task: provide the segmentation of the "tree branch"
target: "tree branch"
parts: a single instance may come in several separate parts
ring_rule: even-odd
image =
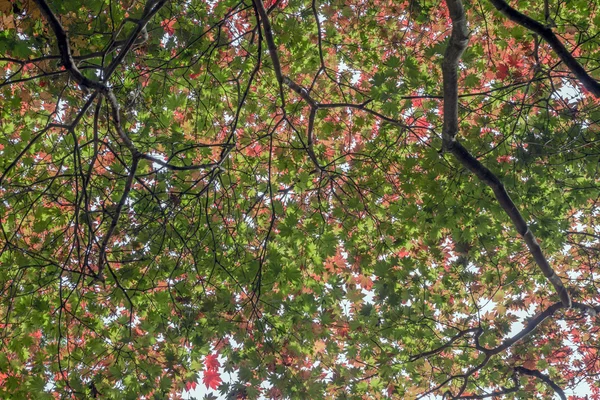
[[[257,13],[262,24],[265,39],[267,46],[273,65],[274,70],[279,87],[280,95],[282,103],[282,107],[285,107],[285,99],[283,91],[283,76],[276,46],[274,41],[272,29],[268,16],[268,14],[264,7],[262,0],[254,0],[253,2]]]
[[[139,157],[135,156],[134,155],[133,160],[123,193],[119,201],[115,206],[114,214],[112,217],[111,223],[104,237],[99,250],[98,266],[98,270],[96,274],[96,280],[104,281],[103,271],[106,264],[106,250],[109,242],[114,232],[126,201],[128,198],[135,176],[139,162]]]
[[[515,371],[522,374],[531,376],[536,377],[541,380],[553,389],[558,396],[563,400],[568,400],[564,392],[555,382],[551,380],[549,376],[537,370],[529,369],[521,366],[515,367]]]
[[[563,303],[557,302],[548,307],[544,311],[537,315],[527,323],[526,327],[512,337],[507,339],[501,344],[497,347],[490,349],[484,350],[485,352],[493,355],[501,352],[507,349],[530,334],[544,321],[548,318],[552,316],[560,309],[565,307]]]
[[[553,270],[542,251],[537,241],[517,207],[510,197],[500,179],[478,160],[463,146],[455,138],[459,128],[458,113],[458,62],[468,43],[468,33],[466,25],[465,15],[461,0],[448,0],[448,6],[453,25],[450,41],[446,50],[442,66],[444,94],[444,121],[442,133],[443,149],[453,154],[458,161],[492,189],[497,200],[511,220],[517,231],[523,238],[538,267],[554,287],[565,307],[571,307],[571,299],[562,281]]]
[[[512,21],[520,25],[537,34],[549,44],[561,60],[581,82],[586,89],[593,93],[596,97],[600,97],[600,83],[590,76],[587,72],[572,55],[566,48],[553,32],[552,29],[544,25],[511,7],[505,0],[490,0],[494,7]]]
[[[90,88],[98,90],[102,90],[106,87],[98,82],[85,77],[78,68],[73,58],[68,39],[68,35],[54,14],[45,0],[35,0],[42,13],[50,25],[57,39],[58,48],[60,53],[62,63],[65,68],[71,75],[79,85],[85,88]]]
[[[447,4],[452,22],[452,31],[449,43],[444,54],[444,59],[442,63],[443,79],[443,101],[444,121],[442,134],[444,147],[449,147],[459,130],[458,113],[458,63],[468,44],[469,33],[467,28],[464,10],[461,0],[448,0]]]
[[[478,332],[481,328],[472,328],[465,330],[461,331],[456,335],[450,339],[447,343],[433,350],[428,351],[413,355],[409,357],[409,362],[413,362],[419,359],[431,356],[437,354],[446,349],[452,346],[452,344],[467,334],[472,333]]]

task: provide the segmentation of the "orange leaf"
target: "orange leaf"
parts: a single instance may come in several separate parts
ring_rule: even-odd
[[[173,20],[166,19],[161,22],[161,25],[166,33],[170,35],[173,35],[175,31],[174,26],[174,25],[176,21],[174,20]]]
[[[325,342],[321,340],[317,340],[314,345],[314,349],[315,353],[319,354],[320,353],[324,353],[325,351],[326,346]]]

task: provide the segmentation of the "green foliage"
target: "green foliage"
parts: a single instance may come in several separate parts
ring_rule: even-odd
[[[177,398],[199,385],[224,398],[416,398],[422,395],[480,396],[494,392],[509,398],[551,398],[552,382],[568,390],[583,381],[593,384],[600,369],[595,355],[600,342],[598,318],[563,309],[515,342],[493,353],[514,334],[518,323],[550,307],[558,298],[490,189],[442,149],[443,101],[442,64],[451,29],[445,1],[281,1],[264,3],[271,31],[267,30],[260,3],[230,1],[149,1],[149,11],[142,2],[0,0],[0,389],[0,398],[104,398],[108,399]],[[579,84],[549,46],[522,26],[511,23],[487,3],[465,5],[471,38],[458,67],[460,142],[501,180],[576,303],[597,306],[598,224],[599,102]],[[599,40],[600,13],[585,1],[550,4],[548,21],[541,2],[519,2],[519,9],[551,26],[586,70],[598,78]],[[65,65],[59,30],[65,30],[76,70]],[[57,17],[59,28],[51,24],[44,5]],[[99,87],[82,87],[83,76]]]

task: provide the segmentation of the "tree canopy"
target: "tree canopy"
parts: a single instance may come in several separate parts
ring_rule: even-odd
[[[600,209],[600,83],[600,5],[597,1],[413,0],[86,0],[0,0],[0,397],[14,399],[177,399],[199,385],[224,398],[391,399],[600,398]]]

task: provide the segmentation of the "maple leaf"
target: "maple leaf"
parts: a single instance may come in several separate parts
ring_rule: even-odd
[[[497,70],[496,77],[500,79],[502,79],[506,78],[509,74],[509,68],[506,64],[502,63],[497,66]]]
[[[110,396],[116,386],[141,398],[175,398],[198,387],[223,388],[220,372],[238,371],[227,382],[229,397],[326,398],[358,371],[365,379],[345,387],[355,398],[392,397],[419,398],[427,386],[439,388],[431,397],[458,392],[462,371],[472,371],[461,396],[481,397],[500,387],[531,391],[531,398],[549,398],[554,387],[544,382],[542,372],[557,383],[593,381],[600,373],[597,354],[599,298],[593,284],[600,260],[597,163],[600,84],[593,70],[600,58],[600,36],[579,37],[583,26],[598,31],[600,11],[586,2],[527,2],[492,0],[483,8],[464,0],[312,2],[262,0],[248,8],[222,1],[175,2],[144,0],[105,12],[93,2],[0,0],[0,228],[0,286],[1,331],[0,398],[73,398],[68,382],[86,381],[91,395]],[[477,355],[459,356],[460,350],[480,347],[509,362],[477,366]],[[513,381],[520,364],[539,373]],[[56,385],[46,386],[45,369],[52,372]],[[522,321],[522,341],[510,339]],[[509,311],[520,307],[529,314],[524,319]],[[295,380],[270,378],[283,371]],[[406,359],[401,368],[374,368],[393,364]],[[561,16],[558,25],[543,15]],[[140,370],[151,385],[140,385]],[[219,354],[229,356],[222,367]]]
[[[260,143],[256,143],[247,148],[247,154],[251,157],[257,157],[261,155],[262,153],[263,147]]]
[[[204,364],[207,370],[216,370],[220,367],[220,363],[218,359],[218,356],[214,354],[210,354],[205,357]]]
[[[196,388],[197,384],[197,382],[195,381],[189,381],[185,383],[185,387],[188,392]]]
[[[326,348],[326,345],[324,341],[320,340],[317,340],[319,341],[316,341],[313,347],[314,352],[318,354],[320,353],[324,353]]]
[[[203,372],[203,382],[207,388],[213,389],[217,389],[221,383],[221,378],[219,372],[215,370],[210,369],[212,370],[207,370]]]
[[[9,376],[9,375],[2,372],[0,372],[0,385],[3,385],[6,380]]]
[[[173,19],[166,19],[161,22],[161,26],[167,34],[172,35],[176,32],[175,31],[174,26],[176,21]]]

